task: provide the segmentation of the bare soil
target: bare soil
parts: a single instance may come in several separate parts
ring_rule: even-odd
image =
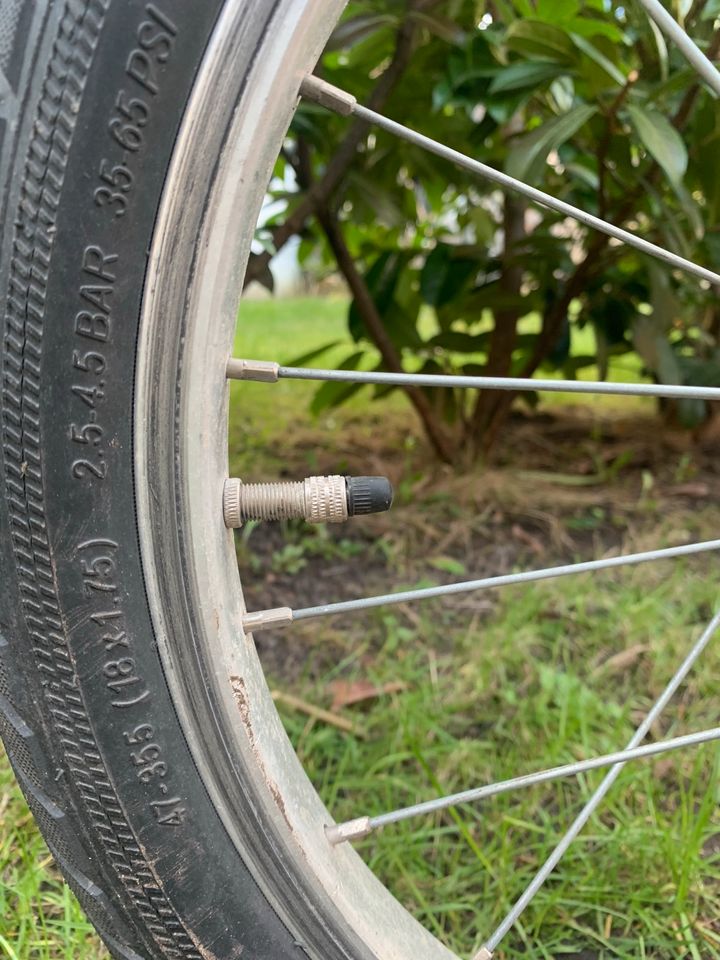
[[[404,422],[350,422],[331,444],[326,431],[315,427],[295,434],[286,452],[287,476],[303,476],[310,460],[315,472],[382,473],[390,477],[397,491],[391,512],[319,530],[299,524],[267,524],[238,536],[238,553],[248,609],[287,605],[296,608],[423,584],[448,582],[598,557],[607,553],[716,537],[720,515],[720,446],[710,430],[700,439],[684,432],[664,428],[652,417],[598,419],[584,407],[557,408],[550,413],[513,415],[492,463],[463,471],[451,470],[435,463],[429,451],[410,437]],[[331,637],[348,625],[339,621],[311,621],[288,632],[262,633],[257,635],[258,649],[270,674],[287,681],[325,669],[337,656]],[[488,616],[494,609],[491,591],[460,596],[441,605],[455,617]],[[360,615],[349,629],[373,632],[373,619]],[[412,609],[405,605],[400,610],[412,622]],[[315,642],[322,630],[323,643]]]

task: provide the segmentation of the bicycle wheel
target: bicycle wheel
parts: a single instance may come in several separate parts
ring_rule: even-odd
[[[232,543],[220,510],[227,455],[225,362],[230,349],[243,268],[260,204],[304,75],[311,70],[342,6],[305,0],[149,3],[100,0],[23,4],[5,1],[2,8],[5,108],[2,150],[4,303],[2,560],[0,721],[14,769],[57,863],[115,957],[378,956],[391,926],[402,931],[401,946],[384,955],[443,954],[348,851],[334,855],[321,833],[325,815],[283,734],[250,642],[237,643],[242,606]]]
[[[250,628],[293,619],[285,609],[247,616],[223,503],[227,472],[227,368],[242,283],[257,215],[300,91],[339,112],[354,112],[352,99],[306,80],[343,8],[342,0],[156,0],[68,0],[64,3],[4,1],[0,7],[0,62],[4,91],[0,172],[3,189],[3,453],[0,555],[0,726],[17,777],[58,864],[114,956],[128,958],[436,958],[453,956],[390,896],[345,841],[375,826],[367,821],[334,828],[282,729],[254,649]],[[296,618],[322,615],[315,609],[293,612]],[[280,371],[254,368],[261,380]]]

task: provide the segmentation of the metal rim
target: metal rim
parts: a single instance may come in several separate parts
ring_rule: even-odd
[[[717,541],[513,575],[301,609],[282,608],[245,613],[230,537],[224,530],[219,507],[226,470],[227,395],[224,372],[234,329],[235,311],[255,220],[299,90],[304,96],[344,116],[354,115],[470,170],[711,283],[720,283],[719,275],[535,189],[358,104],[351,95],[308,75],[337,17],[315,0],[267,0],[269,18],[250,74],[227,79],[217,62],[244,63],[226,38],[255,4],[229,2],[186,118],[178,156],[169,179],[152,262],[140,350],[141,386],[136,414],[141,429],[137,472],[143,552],[153,595],[151,603],[180,716],[208,786],[231,836],[277,909],[293,929],[299,920],[283,899],[286,878],[301,895],[300,914],[311,914],[334,949],[321,956],[452,956],[417,924],[346,848],[345,841],[407,816],[548,777],[578,773],[578,763],[538,772],[370,818],[366,816],[324,829],[331,822],[293,753],[270,698],[248,630],[389,603],[650,560],[718,548]],[[658,750],[640,746],[652,723],[672,697],[719,626],[717,613],[635,732],[626,750],[591,760],[592,765],[612,767],[504,920],[475,955],[475,960],[487,960],[601,801],[628,759],[718,738],[720,728],[668,741]],[[720,89],[720,76],[655,0],[639,0],[714,89]],[[276,363],[241,359],[230,361],[240,379],[340,379],[338,372],[281,367]],[[164,478],[153,475],[154,449],[167,450],[144,415],[162,407],[165,388],[165,413],[174,425],[175,468]],[[174,591],[165,584],[175,572],[164,556],[162,529],[177,523],[177,555],[183,572]],[[180,251],[189,256],[184,300],[168,311],[174,290],[167,285]],[[206,122],[214,104],[233,104],[239,107],[213,152],[214,128]],[[530,388],[530,381],[463,378],[454,385],[516,391]],[[183,630],[169,636],[169,612],[180,598],[186,603],[189,646],[182,650]],[[187,201],[182,186],[199,183],[217,155],[207,190]],[[254,815],[262,838],[253,844],[245,816],[243,833],[235,831],[237,813]],[[179,337],[159,337],[158,326],[166,316],[180,318]],[[264,872],[262,860],[273,849],[281,875]],[[638,392],[595,384],[586,384],[584,392]],[[199,672],[193,683],[187,679],[187,666],[194,656]],[[175,507],[171,517],[160,507],[163,491]],[[198,731],[217,736],[211,752]],[[339,16],[343,3],[331,0],[332,13]],[[663,387],[678,396],[690,387]],[[301,899],[311,889],[318,895],[315,900]],[[172,361],[175,340],[182,345]],[[197,258],[189,254],[199,240]],[[409,382],[418,378],[395,373]]]
[[[343,0],[282,0],[274,5],[249,75],[245,73],[248,21],[259,14],[257,3],[230,0],[223,11],[196,82],[167,180],[151,253],[141,320],[137,364],[135,469],[140,540],[151,614],[174,702],[201,775],[231,838],[277,911],[291,929],[297,929],[299,915],[291,909],[294,894],[304,911],[315,915],[317,938],[325,940],[324,955],[444,958],[455,956],[409,915],[350,848],[332,848],[323,827],[333,822],[297,760],[272,701],[250,636],[242,637],[243,602],[232,537],[222,524],[222,483],[227,474],[227,386],[224,367],[232,346],[243,276],[254,227],[273,165],[294,110],[301,81],[314,64],[343,7]],[[168,406],[175,410],[175,465],[158,462],[156,451],[166,448]],[[187,619],[180,625],[176,618],[185,603]],[[264,860],[269,849],[275,854],[271,869]]]

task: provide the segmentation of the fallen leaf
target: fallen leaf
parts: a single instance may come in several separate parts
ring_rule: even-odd
[[[337,680],[330,683],[330,689],[333,695],[331,710],[335,711],[341,708],[389,694],[400,692],[407,689],[407,684],[401,681],[392,681],[378,686],[366,680],[357,680],[351,681]]]
[[[301,698],[279,690],[273,690],[271,695],[275,702],[279,702],[312,718],[332,725],[346,732],[360,736],[364,735],[352,722],[341,716],[337,716],[334,712],[325,710],[316,706]]]
[[[627,670],[636,664],[640,657],[650,649],[648,645],[644,644],[637,644],[610,657],[604,661],[595,669],[594,673],[620,673]]]
[[[664,757],[653,764],[653,777],[657,780],[662,781],[668,778],[672,773],[674,776],[676,768],[675,759],[671,757]]]
[[[698,481],[699,482],[688,482],[683,484],[679,484],[668,488],[667,493],[674,496],[683,496],[700,499],[710,496],[710,488],[707,483]]]
[[[545,549],[541,541],[518,524],[514,524],[511,529],[512,534],[516,539],[525,544],[536,554],[540,556],[545,553]]]

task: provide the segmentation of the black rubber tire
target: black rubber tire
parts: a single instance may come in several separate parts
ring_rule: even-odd
[[[280,918],[228,838],[201,780],[173,708],[153,634],[141,568],[133,484],[133,371],[146,261],[163,184],[192,82],[224,0],[0,0],[0,170],[2,241],[0,292],[4,303],[1,412],[3,429],[0,515],[0,729],[16,775],[56,861],[114,958],[287,958],[319,955],[301,911]],[[103,596],[103,543],[80,546],[99,526],[124,552],[122,575],[107,595],[108,616],[92,618],[87,597]],[[140,777],[133,756],[146,741],[132,733],[140,723],[150,725],[167,767],[160,794]],[[247,0],[247,65],[273,16],[275,0]],[[142,143],[123,133],[123,109],[143,115]],[[358,955],[335,931],[322,958]],[[122,609],[123,637],[108,629],[114,609]],[[126,165],[133,178],[112,171]]]

